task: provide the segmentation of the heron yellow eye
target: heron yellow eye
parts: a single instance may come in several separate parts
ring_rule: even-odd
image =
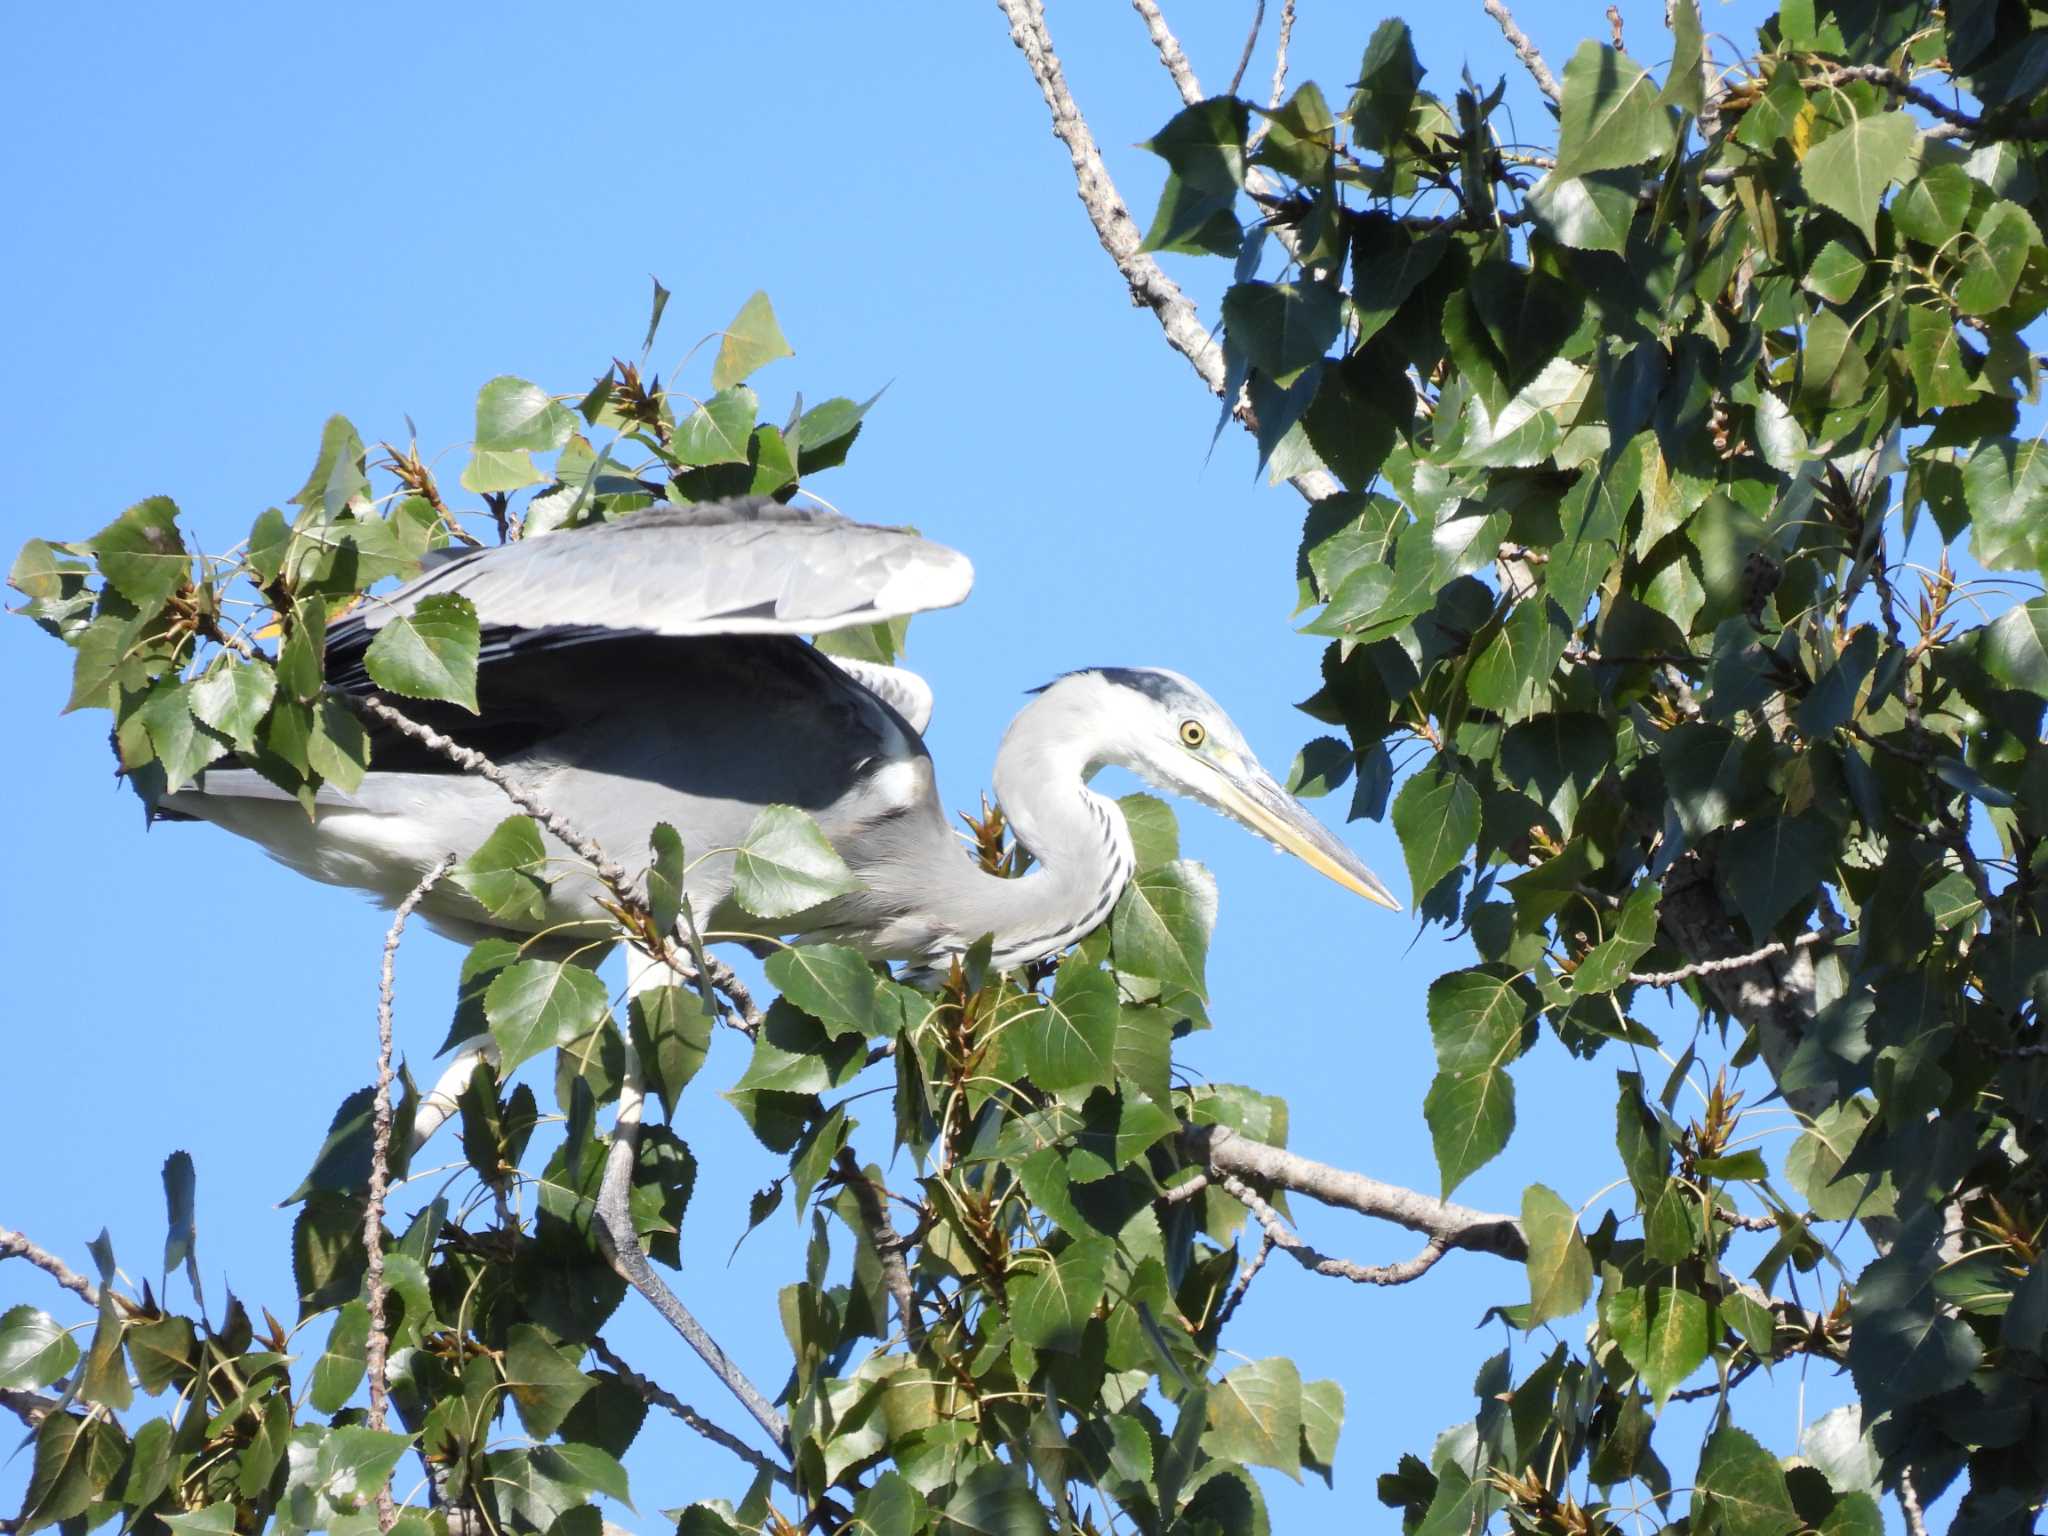
[[[1197,720],[1189,719],[1182,722],[1179,728],[1179,738],[1186,747],[1193,749],[1201,747],[1206,739],[1206,728]]]

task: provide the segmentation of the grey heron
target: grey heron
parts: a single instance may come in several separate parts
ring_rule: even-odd
[[[659,822],[676,828],[692,856],[687,892],[708,929],[760,929],[732,904],[733,850],[764,805],[791,804],[809,813],[863,887],[778,923],[784,935],[848,944],[872,959],[935,965],[992,933],[998,968],[1041,958],[1078,940],[1107,916],[1135,868],[1130,833],[1116,803],[1087,787],[1099,768],[1121,764],[1158,788],[1210,804],[1359,895],[1399,911],[1386,884],[1262,768],[1236,725],[1200,687],[1170,670],[1105,667],[1072,672],[1039,689],[1005,733],[993,772],[997,801],[1034,866],[1019,879],[986,874],[951,832],[922,737],[932,692],[909,671],[827,655],[805,637],[960,603],[973,572],[963,555],[911,533],[760,499],[646,509],[611,523],[439,556],[412,582],[366,601],[327,630],[326,679],[345,693],[372,690],[363,655],[379,629],[434,594],[460,593],[474,603],[482,629],[475,716],[455,705],[396,699],[413,717],[484,753],[616,857],[633,857]],[[511,810],[501,792],[399,733],[372,723],[372,768],[354,794],[323,788],[312,814],[248,766],[216,765],[162,808],[249,837],[298,872],[396,901],[445,853],[473,851]],[[533,931],[557,935],[607,921],[596,882],[557,879]],[[420,908],[430,923],[464,940],[511,926],[444,881]]]

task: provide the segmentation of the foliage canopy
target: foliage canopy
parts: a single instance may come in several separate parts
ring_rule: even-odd
[[[1438,1074],[1422,1106],[1447,1196],[1511,1141],[1516,1059],[1551,1034],[1612,1092],[1619,1194],[1596,1214],[1532,1185],[1513,1227],[1530,1286],[1507,1320],[1557,1343],[1517,1380],[1504,1352],[1478,1367],[1475,1412],[1379,1480],[1407,1531],[1606,1532],[1635,1507],[1690,1532],[1876,1531],[1878,1491],[1964,1489],[1956,1530],[2029,1530],[2048,1486],[2048,1191],[2044,1189],[2048,636],[2048,457],[2020,423],[2039,381],[2026,331],[2048,302],[2039,157],[2048,32],[2020,5],[1800,0],[1767,23],[1746,59],[1713,61],[1694,0],[1676,0],[1661,77],[1614,43],[1584,42],[1562,70],[1554,144],[1534,154],[1496,131],[1500,87],[1434,92],[1399,20],[1372,32],[1348,97],[1304,83],[1283,101],[1198,100],[1150,141],[1169,169],[1147,248],[1235,262],[1221,314],[1227,385],[1276,471],[1313,487],[1297,576],[1323,667],[1297,788],[1353,791],[1352,815],[1392,818],[1424,919],[1469,937],[1478,958],[1429,989]],[[724,1095],[788,1171],[754,1201],[756,1225],[788,1201],[811,1225],[806,1271],[785,1287],[787,1445],[757,1453],[742,1497],[680,1511],[677,1529],[1262,1531],[1257,1467],[1329,1475],[1345,1394],[1282,1357],[1231,1364],[1221,1334],[1248,1285],[1237,1245],[1284,1227],[1285,1195],[1330,1200],[1283,1158],[1233,1174],[1218,1146],[1286,1147],[1286,1103],[1250,1086],[1179,1084],[1172,1042],[1208,1024],[1203,968],[1214,891],[1155,800],[1127,801],[1142,868],[1106,925],[1058,963],[995,976],[972,954],[937,990],[916,991],[827,946],[778,953],[767,1010],[675,985],[616,1015],[591,970],[486,940],[469,956],[448,1045],[489,1033],[510,1069],[552,1049],[558,1129],[540,1137],[537,1095],[481,1066],[461,1098],[462,1147],[484,1200],[433,1200],[384,1238],[395,1432],[361,1410],[373,1092],[350,1095],[297,1196],[298,1322],[332,1321],[318,1354],[231,1303],[217,1322],[116,1293],[105,1249],[89,1348],[35,1306],[0,1316],[0,1387],[63,1395],[40,1416],[24,1531],[106,1520],[200,1532],[368,1528],[374,1491],[411,1450],[429,1466],[438,1520],[587,1536],[648,1406],[641,1380],[594,1344],[625,1290],[592,1241],[592,1214],[629,1037],[672,1120],[721,1017],[752,1033],[752,1062]],[[149,799],[232,752],[301,798],[370,770],[363,728],[322,686],[319,635],[362,591],[468,531],[410,448],[372,459],[353,425],[335,417],[304,486],[225,560],[193,555],[167,498],[144,500],[88,539],[25,546],[10,580],[75,657],[69,708],[111,708],[122,766]],[[792,493],[851,449],[868,406],[839,397],[768,424],[747,380],[790,351],[763,297],[721,334],[710,399],[687,402],[621,363],[578,398],[505,376],[483,386],[463,485],[505,537],[534,537],[671,498]],[[383,631],[368,665],[392,695],[473,703],[476,615],[453,598]],[[1862,1405],[1821,1419],[1789,1461],[1742,1427],[1745,1379],[1800,1354],[1846,1365]],[[640,1130],[630,1209],[652,1259],[677,1264],[696,1160],[667,1123]],[[813,828],[782,816],[749,835],[750,904],[771,917],[845,877]],[[534,911],[548,873],[534,824],[513,816],[451,875],[493,911]],[[1674,1487],[1657,1448],[1660,1409],[1681,1391],[1721,1400],[1690,1488]],[[899,1175],[861,1158],[853,1098],[880,1082]],[[657,832],[643,883],[648,910],[673,923],[684,849]],[[1749,1117],[1775,1095],[1803,1127],[1781,1157],[1766,1156]],[[190,1168],[167,1170],[175,1263],[191,1257]],[[887,626],[834,642],[886,661],[902,637]],[[135,1388],[168,1408],[127,1429]],[[990,820],[983,857],[1015,864]]]

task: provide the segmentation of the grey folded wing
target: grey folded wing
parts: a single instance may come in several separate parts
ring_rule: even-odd
[[[411,582],[382,597],[370,597],[343,623],[372,633],[434,594],[459,593],[474,602],[483,627],[535,630],[589,627],[672,636],[822,633],[957,604],[967,596],[974,575],[967,557],[907,530],[856,523],[834,514],[752,498],[682,507],[660,505],[608,523],[443,557]]]

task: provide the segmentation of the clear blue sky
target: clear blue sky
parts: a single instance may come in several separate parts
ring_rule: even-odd
[[[971,806],[1022,691],[1080,664],[1163,664],[1190,673],[1224,703],[1276,773],[1319,727],[1289,706],[1316,689],[1320,642],[1291,633],[1299,500],[1256,479],[1250,445],[1233,429],[1209,456],[1215,405],[1126,294],[1080,213],[1065,156],[994,4],[940,6],[32,8],[13,15],[0,81],[13,219],[4,413],[14,448],[0,541],[84,535],[145,494],[173,495],[201,543],[224,548],[302,482],[327,414],[344,411],[373,442],[414,422],[452,486],[478,385],[503,371],[574,391],[641,340],[651,272],[675,292],[657,354],[662,367],[765,287],[799,355],[760,375],[765,408],[890,386],[853,456],[818,487],[855,517],[913,524],[972,555],[981,577],[967,607],[918,622],[909,654],[939,697],[930,739],[949,801]],[[9,1077],[0,1124],[0,1217],[86,1268],[85,1241],[106,1224],[130,1275],[155,1279],[164,1229],[157,1168],[176,1147],[197,1159],[205,1282],[290,1315],[289,1211],[274,1208],[308,1163],[334,1105],[372,1070],[377,947],[388,918],[351,894],[305,883],[209,827],[143,829],[136,803],[113,782],[103,714],[61,718],[68,656],[18,619],[0,625],[0,704],[14,734],[0,761],[0,801],[10,808],[4,888]],[[1185,844],[1222,882],[1211,974],[1218,1027],[1183,1050],[1186,1067],[1287,1096],[1300,1151],[1429,1190],[1437,1181],[1419,1105],[1433,1069],[1422,1005],[1427,982],[1469,956],[1360,901],[1197,808],[1184,813]],[[1266,1481],[1282,1527],[1360,1508],[1381,1529],[1373,1478],[1472,1410],[1471,1376],[1503,1335],[1472,1330],[1485,1306],[1525,1295],[1519,1268],[1457,1255],[1416,1286],[1365,1292],[1270,1264],[1226,1342],[1249,1357],[1286,1352],[1349,1394],[1335,1493]],[[786,1366],[772,1292],[801,1262],[786,1213],[726,1263],[751,1191],[780,1168],[714,1093],[743,1063],[723,1040],[680,1124],[703,1162],[679,1289],[759,1381],[779,1384]],[[1519,1070],[1521,1121],[1507,1154],[1459,1193],[1470,1204],[1511,1210],[1534,1179],[1582,1202],[1611,1174],[1612,1063],[1573,1069],[1549,1040]],[[1178,105],[1133,12],[1104,0],[1065,0],[1050,17],[1072,84],[1141,220],[1150,214],[1161,166],[1136,148]],[[1410,12],[1434,86],[1504,73],[1527,137],[1549,131],[1533,91],[1474,0]],[[744,1488],[736,1462],[658,1417],[631,1462],[643,1531],[662,1507]],[[400,1044],[422,1076],[446,1026],[458,949],[422,932],[400,956]],[[1294,68],[1340,96],[1376,15],[1332,0],[1305,0]],[[623,1352],[686,1399],[736,1423],[717,1386],[633,1301],[609,1333]],[[1207,86],[1219,90],[1234,66],[1250,7],[1183,0],[1174,19]],[[1367,1261],[1407,1254],[1408,1235],[1301,1204],[1313,1243]],[[1817,1371],[1802,1394],[1788,1367],[1760,1427],[1782,1451],[1842,1389]],[[1519,13],[1557,70],[1601,10],[1547,3]],[[0,1306],[68,1301],[27,1265],[0,1265]],[[1346,835],[1406,893],[1391,832],[1361,823]],[[1661,5],[1625,6],[1645,61],[1662,59]],[[1744,40],[1757,6],[1709,6],[1708,25]],[[1178,263],[1212,316],[1221,263]],[[26,1456],[0,1467],[0,1509],[18,1506]]]

